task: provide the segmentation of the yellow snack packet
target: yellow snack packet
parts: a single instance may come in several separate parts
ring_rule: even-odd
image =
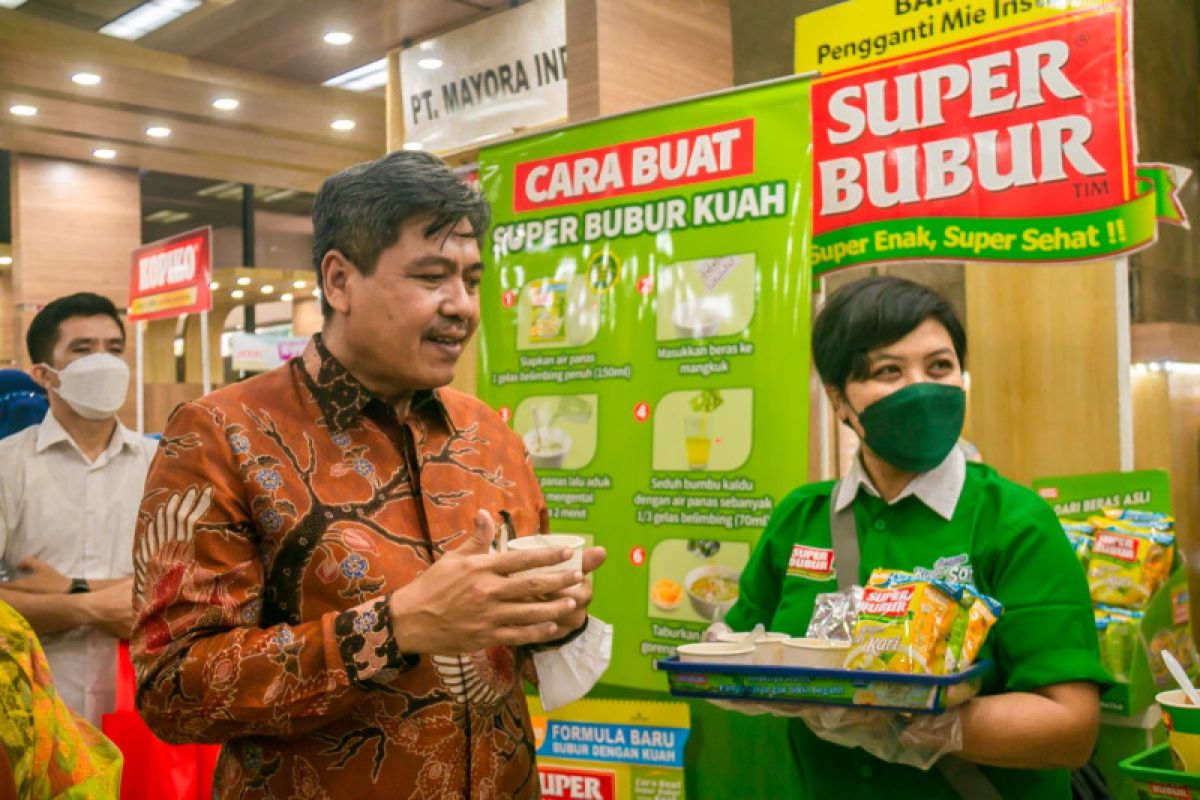
[[[1089,521],[1097,528],[1087,575],[1093,603],[1128,608],[1140,608],[1147,604],[1153,595],[1167,579],[1174,557],[1175,535],[1171,532],[1139,527],[1124,521],[1095,517]]]
[[[974,664],[990,630],[1002,614],[1004,606],[996,600],[979,592],[972,585],[963,585],[963,603],[968,606],[965,612],[966,618],[961,644],[952,636],[947,660],[952,662],[952,668],[956,671],[964,671]]]
[[[948,635],[961,606],[953,597],[953,590],[938,583],[916,579],[906,573],[889,572],[893,574],[876,578],[874,572],[864,591],[853,633],[851,649],[845,662],[845,668],[875,671],[928,674],[945,674]]]

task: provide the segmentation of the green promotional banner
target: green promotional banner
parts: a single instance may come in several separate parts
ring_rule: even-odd
[[[588,123],[485,149],[480,155],[480,180],[495,215],[481,297],[484,321],[480,337],[479,392],[524,439],[550,509],[552,531],[580,534],[609,549],[608,563],[596,577],[592,613],[615,626],[613,662],[604,681],[614,686],[665,691],[667,682],[652,667],[681,643],[695,640],[736,601],[738,576],[778,500],[807,479],[810,287],[807,257],[810,165],[808,84],[790,79]]]

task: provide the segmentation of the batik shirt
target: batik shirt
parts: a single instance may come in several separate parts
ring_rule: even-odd
[[[8,766],[0,765],[0,781],[10,780],[11,786],[0,785],[0,797],[13,796],[30,800],[106,800],[117,797],[120,783],[122,756],[115,746],[97,730],[72,712],[57,694],[46,658],[33,631],[25,619],[7,604],[0,602],[0,756]]]
[[[156,733],[170,741],[225,742],[214,783],[221,798],[536,798],[538,787],[522,674],[531,672],[524,651],[501,647],[460,655],[408,655],[391,634],[388,596],[470,537],[477,511],[508,512],[519,535],[546,529],[545,504],[520,439],[485,404],[449,389],[417,394],[404,420],[354,378],[325,348],[317,335],[300,359],[180,407],[169,420],[146,484],[134,545],[136,623],[132,646],[139,682],[139,710]]]

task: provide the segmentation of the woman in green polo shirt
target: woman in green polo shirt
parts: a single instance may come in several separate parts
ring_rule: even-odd
[[[956,446],[964,418],[963,366],[967,349],[962,325],[945,299],[919,284],[893,277],[875,277],[844,286],[831,295],[813,325],[813,357],[836,415],[864,441],[851,471],[840,483],[813,483],[794,490],[778,506],[742,576],[739,600],[725,620],[735,630],[749,630],[760,622],[769,630],[804,635],[818,594],[837,589],[836,561],[832,557],[831,514],[852,515],[861,557],[854,583],[864,584],[874,568],[884,567],[971,584],[1005,605],[979,657],[995,664],[980,695],[947,715],[920,724],[961,734],[961,748],[938,769],[923,770],[880,760],[862,750],[824,742],[797,718],[788,729],[802,784],[797,797],[914,798],[929,799],[987,795],[962,788],[961,771],[1008,798],[1069,798],[1069,768],[1081,766],[1091,754],[1099,726],[1098,686],[1109,679],[1101,666],[1087,584],[1052,510],[1031,491],[1006,480],[986,465],[968,464]],[[788,570],[794,552],[806,568]],[[831,563],[826,572],[806,567]]]

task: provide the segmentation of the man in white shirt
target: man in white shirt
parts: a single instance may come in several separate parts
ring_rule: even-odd
[[[146,475],[156,443],[125,428],[115,417],[128,392],[129,370],[122,358],[126,335],[116,308],[109,299],[90,293],[78,293],[49,302],[32,320],[26,339],[34,379],[48,391],[50,410],[43,422],[0,441],[0,555],[17,579],[0,585],[0,597],[27,618],[42,641],[60,695],[72,709],[94,724],[113,707],[117,640],[128,637],[132,620],[132,536]]]

